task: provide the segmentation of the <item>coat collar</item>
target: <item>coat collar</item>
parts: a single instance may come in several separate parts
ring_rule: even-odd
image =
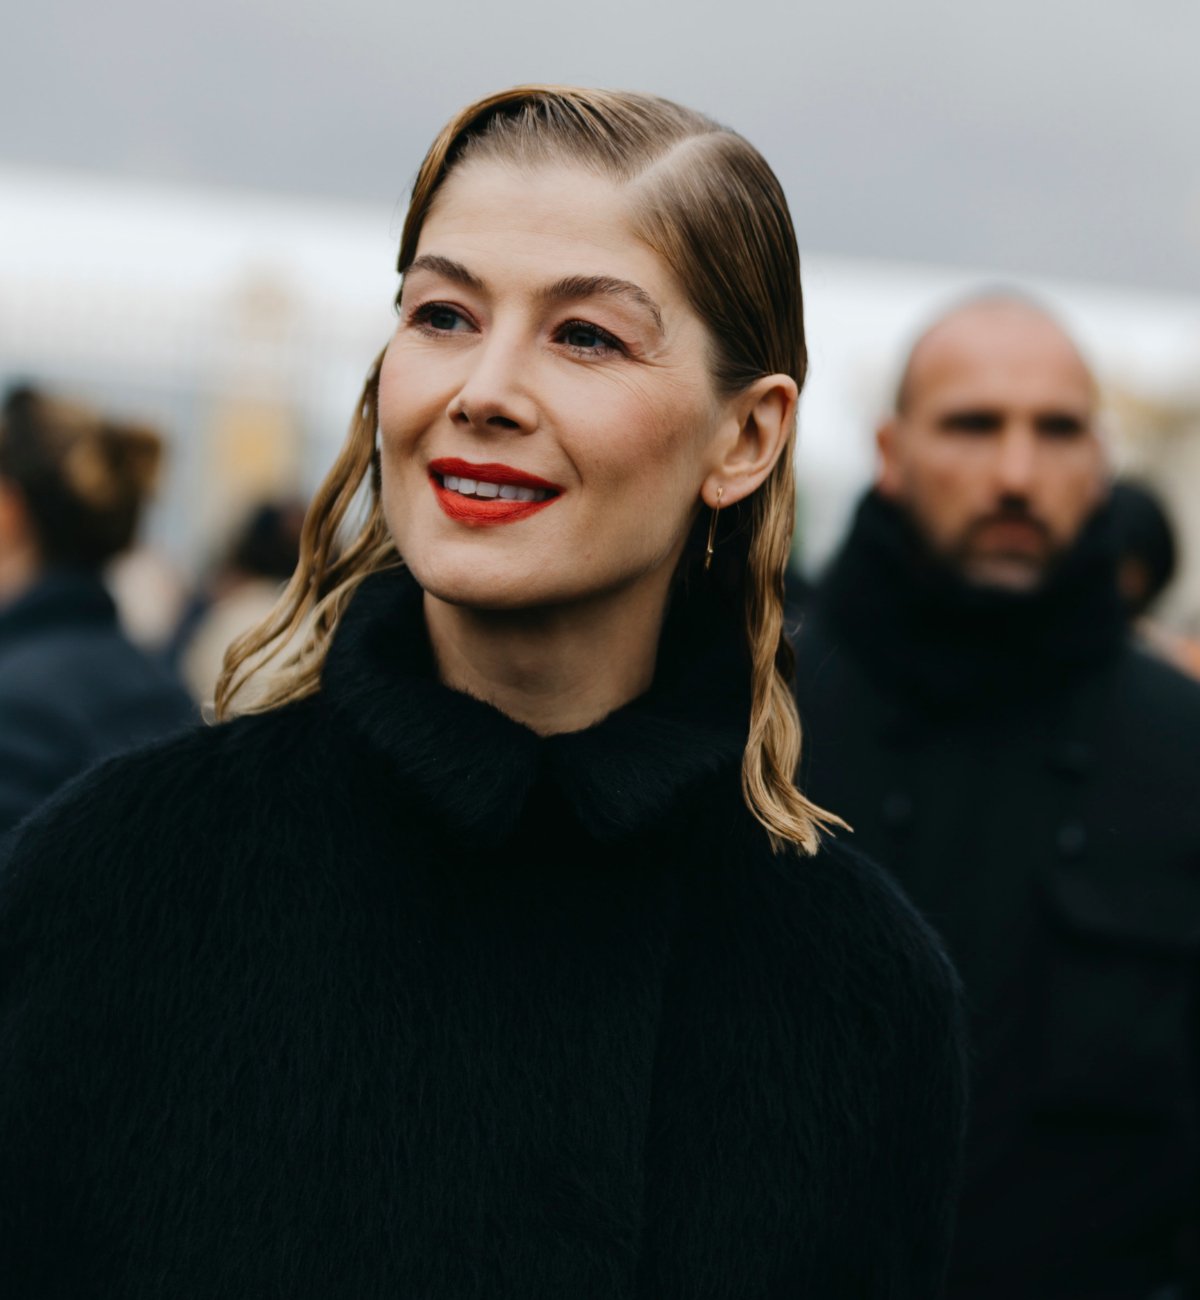
[[[847,540],[817,592],[817,604],[872,676],[933,707],[1007,707],[1011,699],[1057,690],[1066,681],[1111,659],[1125,643],[1128,627],[1117,593],[1115,537],[1110,509],[1097,511],[1045,584],[1032,594],[974,587],[931,558],[915,528],[900,509],[872,491],[861,502]]]
[[[405,569],[371,575],[356,591],[338,626],[322,673],[322,694],[335,716],[392,765],[423,805],[460,836],[494,841],[512,834],[535,787],[546,786],[558,792],[587,832],[600,842],[614,842],[651,826],[708,776],[738,766],[746,741],[749,711],[749,671],[738,620],[706,601],[677,601],[664,634],[655,681],[647,693],[586,730],[544,738],[477,699],[445,687],[437,678],[425,629],[421,588]]]
[[[99,579],[93,574],[76,570],[55,570],[45,575],[8,605],[0,609],[0,646],[51,630],[87,624],[114,625],[117,617],[115,605]]]

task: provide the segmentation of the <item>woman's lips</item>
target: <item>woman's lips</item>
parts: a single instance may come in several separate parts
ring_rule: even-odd
[[[515,522],[537,512],[558,499],[563,490],[549,481],[499,463],[478,464],[454,458],[443,458],[429,462],[429,478],[439,504],[448,517],[469,525],[488,525]]]

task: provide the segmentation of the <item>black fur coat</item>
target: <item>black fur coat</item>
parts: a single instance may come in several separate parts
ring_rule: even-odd
[[[740,800],[737,764],[745,730],[745,671],[735,650],[675,636],[650,693],[587,731],[543,740],[480,702],[441,687],[432,671],[415,583],[394,573],[369,580],[342,621],[317,697],[117,759],[71,787],[23,829],[4,872],[0,921],[0,1290],[23,1300],[168,1297],[384,1300],[801,1297],[811,1300],[931,1300],[938,1292],[950,1231],[964,1099],[956,978],[930,933],[874,866],[836,845],[809,859],[774,855]]]

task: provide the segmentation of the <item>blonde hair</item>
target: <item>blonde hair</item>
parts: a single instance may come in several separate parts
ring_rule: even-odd
[[[464,160],[486,158],[526,165],[554,162],[584,166],[630,187],[635,230],[672,268],[713,339],[712,373],[719,392],[730,396],[765,374],[784,373],[802,386],[807,366],[798,252],[787,204],[777,179],[759,153],[741,137],[702,115],[663,99],[642,94],[551,86],[523,86],[487,97],[457,113],[434,141],[417,175],[400,243],[398,267],[402,274],[413,260],[424,221],[447,176]],[[234,697],[248,679],[304,631],[302,648],[286,662],[255,710],[272,708],[316,692],[329,641],[355,589],[371,572],[401,563],[383,519],[375,446],[379,357],[370,371],[343,450],[313,501],[303,530],[300,563],[272,616],[230,648],[216,694],[217,716],[228,717]],[[843,823],[808,800],[793,783],[801,748],[801,731],[791,688],[792,650],[783,631],[783,583],[794,519],[793,430],[767,481],[745,502],[721,513],[720,546],[739,555],[751,675],[751,711],[742,771],[743,796],[778,851],[789,844],[815,853],[821,831]],[[337,539],[364,482],[369,485],[365,520],[340,555]]]

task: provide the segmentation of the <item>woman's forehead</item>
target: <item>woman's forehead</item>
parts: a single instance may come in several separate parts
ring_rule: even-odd
[[[459,167],[443,184],[423,225],[417,248],[417,257],[434,255],[452,258],[477,272],[549,275],[552,280],[564,276],[610,276],[639,283],[654,298],[681,296],[673,274],[663,259],[635,233],[629,189],[587,168],[566,164],[517,165],[490,160],[474,160]]]

